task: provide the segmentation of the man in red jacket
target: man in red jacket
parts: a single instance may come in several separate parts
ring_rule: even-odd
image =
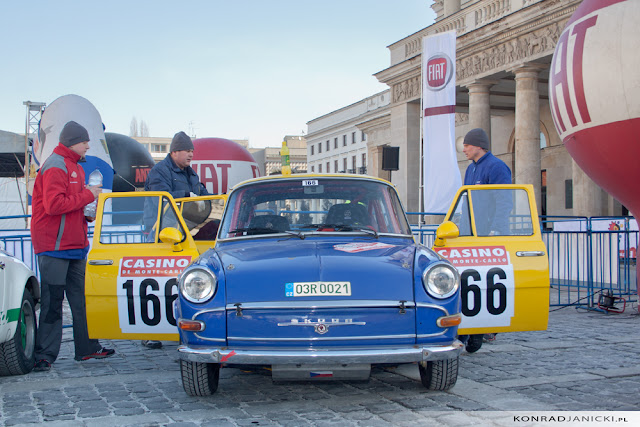
[[[73,316],[73,332],[75,348],[75,361],[103,358],[113,355],[115,351],[101,346],[98,340],[89,339],[86,318],[85,293],[85,269],[89,243],[87,236],[88,224],[83,211],[84,206],[96,199],[101,190],[100,186],[85,186],[85,173],[78,163],[85,155],[89,148],[89,136],[86,128],[71,120],[64,127],[60,134],[60,142],[38,171],[33,190],[31,232],[33,249],[38,258],[41,281],[41,307],[38,333],[36,338],[34,371],[47,371],[58,357],[62,336],[62,305],[65,293]]]

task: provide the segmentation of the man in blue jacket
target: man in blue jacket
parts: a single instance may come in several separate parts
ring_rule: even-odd
[[[465,173],[464,185],[497,184],[512,184],[511,170],[504,162],[493,155],[489,150],[489,140],[485,131],[479,127],[467,132],[463,143],[464,147],[463,151],[467,158],[472,161]],[[508,234],[508,215],[512,208],[511,191],[495,190],[484,193],[473,201],[478,236]]]
[[[175,134],[170,145],[169,154],[152,168],[147,177],[144,187],[145,191],[167,191],[175,198],[210,195],[190,165],[193,157],[194,147],[192,140],[185,132],[181,131]],[[155,221],[157,213],[157,206],[145,206],[145,224],[152,225]],[[162,348],[161,341],[143,340],[142,344],[150,348]]]
[[[490,145],[488,136],[482,128],[474,128],[465,135],[463,151],[467,158],[472,161],[465,173],[464,185],[499,184],[512,184],[511,170],[504,162],[493,155],[489,150]],[[508,234],[508,217],[512,208],[511,191],[507,190],[494,190],[479,193],[473,197],[474,214],[476,226],[476,235],[481,236],[488,236]],[[483,340],[488,341],[494,341],[496,334],[492,333],[458,337],[466,344],[467,351],[472,352],[477,351],[482,345]]]

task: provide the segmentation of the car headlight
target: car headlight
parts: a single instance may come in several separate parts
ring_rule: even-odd
[[[203,303],[213,297],[217,289],[217,279],[213,273],[208,270],[201,268],[193,268],[184,272],[180,277],[179,288],[182,295],[189,301],[196,303]]]
[[[423,272],[422,277],[423,285],[425,289],[431,296],[442,299],[447,298],[454,294],[457,290],[459,286],[459,273],[455,268],[444,262],[436,262],[432,264]]]

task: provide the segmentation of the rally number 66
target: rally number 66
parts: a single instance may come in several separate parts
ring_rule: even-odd
[[[461,292],[462,312],[464,316],[469,317],[477,315],[482,310],[482,288],[486,288],[486,310],[492,315],[498,315],[504,312],[507,306],[507,289],[505,285],[497,281],[508,279],[505,271],[497,267],[490,268],[486,275],[486,286],[483,282],[483,279],[478,271],[473,269],[464,270],[461,274]]]

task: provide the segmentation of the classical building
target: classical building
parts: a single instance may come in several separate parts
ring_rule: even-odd
[[[367,170],[369,174],[387,178],[389,174],[381,170],[382,146],[399,147],[399,170],[393,173],[392,181],[397,187],[407,211],[420,211],[420,184],[421,88],[422,39],[426,36],[453,30],[457,32],[456,85],[456,133],[458,153],[458,166],[462,175],[469,163],[463,154],[461,140],[469,129],[481,127],[490,135],[492,152],[511,167],[514,183],[533,184],[540,213],[550,215],[571,215],[590,216],[627,214],[626,209],[592,182],[573,161],[560,140],[551,117],[548,94],[549,68],[557,41],[566,23],[579,4],[581,0],[436,0],[432,6],[437,16],[434,24],[390,45],[390,67],[375,74],[376,78],[390,87],[391,99],[386,111],[356,125],[367,137]]]
[[[308,122],[307,147],[308,171],[312,173],[350,173],[367,174],[368,156],[367,138],[365,133],[357,127],[362,122],[375,120],[388,115],[390,100],[390,90],[387,90],[312,120]]]

